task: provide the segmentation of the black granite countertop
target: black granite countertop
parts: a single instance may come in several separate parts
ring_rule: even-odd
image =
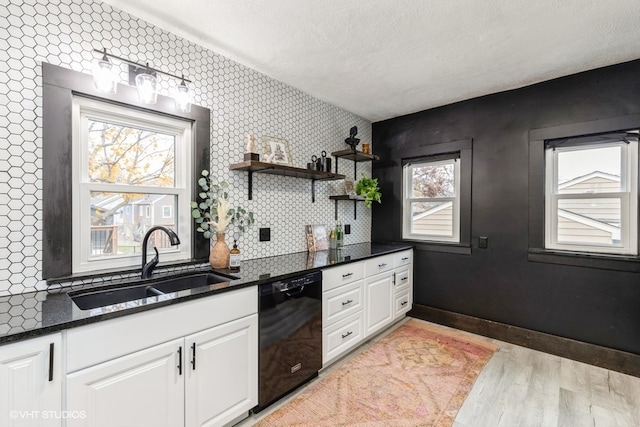
[[[270,257],[247,260],[242,262],[240,271],[218,270],[214,271],[209,267],[193,270],[188,273],[216,272],[235,277],[235,279],[207,286],[87,310],[82,310],[75,305],[68,294],[70,288],[61,288],[0,297],[0,345],[100,321],[161,307],[236,289],[284,279],[328,267],[366,259],[411,248],[411,246],[363,243],[346,246],[340,250],[320,251],[315,253],[301,252]],[[106,285],[100,287],[117,287],[134,283],[130,280],[115,280]],[[150,286],[158,280],[166,279],[165,276],[149,281]],[[95,286],[87,289],[94,290]],[[77,288],[72,289],[77,292]]]

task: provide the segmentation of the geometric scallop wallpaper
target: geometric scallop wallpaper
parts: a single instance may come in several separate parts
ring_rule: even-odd
[[[256,213],[256,225],[243,236],[240,243],[244,258],[249,259],[305,251],[304,224],[335,225],[334,202],[327,197],[340,191],[343,182],[316,182],[316,202],[311,202],[311,182],[305,179],[259,174],[253,174],[253,200],[247,200],[247,173],[229,170],[229,164],[242,161],[247,133],[256,134],[259,145],[264,134],[289,140],[294,167],[305,167],[311,156],[347,148],[344,142],[352,126],[358,126],[361,141],[371,141],[371,123],[361,117],[317,99],[194,43],[98,1],[88,0],[3,0],[0,4],[0,296],[44,289],[48,286],[41,278],[42,198],[42,62],[90,74],[93,61],[99,56],[94,50],[106,48],[109,53],[177,75],[183,74],[192,81],[193,103],[211,109],[211,171],[217,179],[229,181],[231,205],[241,205]],[[368,242],[371,235],[371,212],[359,203],[355,221],[352,203],[338,203],[338,220],[351,225],[351,234],[345,236],[345,244]],[[175,80],[158,74],[161,95],[171,96]],[[259,227],[271,227],[271,242],[258,242]],[[354,168],[350,161],[341,160],[339,172],[352,177]],[[121,67],[121,84],[127,84],[126,64],[114,60]],[[357,164],[358,172],[372,173],[370,162]]]

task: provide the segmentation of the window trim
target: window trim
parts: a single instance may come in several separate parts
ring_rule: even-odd
[[[544,247],[545,237],[545,141],[561,138],[569,138],[578,135],[588,135],[602,133],[613,132],[623,129],[636,129],[640,127],[640,114],[635,114],[604,119],[529,130],[529,239],[528,261],[621,271],[640,272],[640,256],[635,256],[551,250]]]
[[[601,254],[637,255],[637,221],[630,221],[634,213],[637,218],[637,197],[632,197],[633,194],[637,194],[637,179],[638,157],[637,142],[607,142],[599,144],[590,144],[586,147],[577,146],[545,148],[546,179],[545,190],[545,249]],[[603,198],[620,199],[621,212],[621,245],[616,246],[608,245],[609,246],[591,244],[563,243],[558,242],[557,226],[558,222],[557,208],[559,200],[574,199],[585,199]],[[620,191],[615,193],[581,193],[561,194],[557,192],[558,176],[558,154],[565,152],[587,149],[595,149],[616,146],[621,147],[621,172]]]
[[[176,233],[180,236],[181,244],[176,248],[163,250],[163,262],[191,260],[191,238],[190,227],[191,217],[189,205],[192,185],[192,150],[191,122],[180,119],[163,117],[125,107],[78,96],[74,96],[72,107],[73,136],[72,209],[73,222],[72,241],[73,246],[72,273],[79,274],[112,268],[131,268],[140,264],[139,254],[102,257],[98,258],[91,256],[90,229],[90,209],[91,191],[102,191],[120,193],[132,192],[148,194],[164,194],[177,197],[178,205],[182,207],[178,213]],[[174,159],[175,171],[173,187],[133,186],[121,184],[109,184],[89,182],[87,169],[87,131],[88,119],[121,124],[126,126],[141,127],[173,135],[175,139],[175,155]],[[140,205],[141,216],[153,222],[151,205]]]
[[[165,96],[159,96],[156,105],[141,105],[137,98],[137,89],[122,84],[118,85],[118,93],[111,95],[98,92],[94,87],[93,76],[42,62],[43,95],[42,119],[43,123],[42,199],[42,278],[51,282],[72,277],[72,198],[71,194],[72,180],[72,142],[72,101],[75,94],[165,116],[186,119],[192,123],[192,137],[194,141],[192,152],[193,163],[192,180],[196,183],[202,169],[210,169],[210,134],[211,110],[193,104],[190,113],[180,113],[175,110],[173,99]],[[192,262],[206,262],[209,254],[210,242],[195,231],[195,224],[191,221],[191,236]],[[192,184],[191,193],[192,201],[197,199],[197,189]]]
[[[436,242],[402,238],[403,221],[400,221],[394,233],[399,238],[393,242],[413,245],[418,250],[453,254],[468,255],[472,254],[471,217],[472,191],[473,139],[461,139],[441,142],[409,148],[392,149],[390,157],[396,162],[394,169],[394,176],[402,177],[403,170],[402,163],[410,159],[416,160],[426,157],[445,155],[458,152],[461,160],[460,177],[460,237],[459,242]],[[393,180],[393,193],[403,195],[403,179]],[[397,203],[394,207],[394,217],[403,218],[403,203]]]
[[[403,167],[403,189],[402,196],[403,210],[402,221],[403,225],[402,230],[402,238],[417,241],[421,241],[429,243],[460,243],[460,171],[462,162],[459,158],[458,153],[452,153],[448,159],[438,155],[432,160],[428,157],[405,163]],[[436,167],[437,165],[454,164],[455,197],[421,198],[411,198],[411,190],[412,176],[411,171],[416,165],[421,166],[431,165]],[[452,225],[452,234],[449,236],[442,236],[425,234],[411,233],[411,226],[412,222],[411,207],[412,203],[421,202],[427,202],[451,201],[453,214]]]

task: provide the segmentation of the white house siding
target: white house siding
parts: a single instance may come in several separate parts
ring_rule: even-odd
[[[558,208],[567,211],[592,219],[609,224],[615,225],[619,225],[621,216],[621,208],[619,199],[563,199],[558,201]]]
[[[620,184],[619,182],[606,177],[599,176],[595,176],[586,180],[564,187],[560,186],[558,193],[563,194],[590,193],[617,192],[620,188]]]
[[[427,212],[414,218],[412,222],[412,231],[414,234],[418,234],[442,236],[451,236],[453,233],[453,216],[452,207],[451,203],[448,207],[431,213]]]
[[[574,243],[597,244],[610,245],[612,242],[612,233],[607,231],[596,228],[583,223],[559,216],[558,221],[558,241],[567,243],[571,242]]]

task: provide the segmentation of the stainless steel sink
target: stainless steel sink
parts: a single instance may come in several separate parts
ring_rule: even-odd
[[[229,282],[237,277],[228,277],[211,273],[203,273],[162,279],[157,281],[114,288],[75,291],[67,293],[79,309],[86,310],[139,300],[151,297],[157,297],[161,300],[163,295],[184,290],[199,288],[223,282]],[[153,303],[158,301],[148,301]]]
[[[210,273],[201,274],[175,278],[168,279],[153,283],[152,287],[163,293],[177,292],[182,290],[191,289],[207,286],[218,283],[224,282],[228,282],[234,278],[232,278]]]
[[[80,291],[70,292],[69,295],[75,304],[82,310],[87,310],[146,298],[163,294],[147,284],[134,286],[88,291]]]

